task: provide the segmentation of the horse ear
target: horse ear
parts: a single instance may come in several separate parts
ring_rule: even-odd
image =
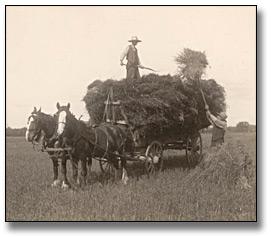
[[[67,108],[70,109],[70,103],[68,103]]]
[[[37,110],[35,106],[34,108],[34,112],[37,112]]]
[[[58,110],[60,109],[60,105],[58,101],[56,105],[56,106]]]
[[[36,112],[40,113],[41,111],[41,106],[40,109]]]

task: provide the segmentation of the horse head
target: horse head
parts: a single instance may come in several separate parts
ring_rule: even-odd
[[[65,131],[67,131],[68,123],[69,123],[69,119],[72,115],[73,118],[73,116],[70,111],[70,103],[69,103],[65,106],[60,106],[60,105],[58,102],[56,106],[58,110],[55,115],[57,121],[57,125],[56,134],[58,138],[64,135]]]
[[[28,142],[32,142],[37,141],[40,139],[41,135],[41,129],[40,116],[39,116],[41,112],[41,107],[38,111],[35,106],[34,109],[30,116],[28,118],[27,124],[27,128],[25,137]]]

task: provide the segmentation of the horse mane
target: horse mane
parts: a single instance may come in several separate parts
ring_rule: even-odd
[[[46,122],[50,122],[54,120],[55,121],[53,116],[49,114],[46,114],[42,112],[40,112],[40,114],[42,118],[44,121],[44,122],[48,123]]]
[[[67,114],[68,115],[72,117],[75,121],[80,122],[80,120],[78,120],[74,114],[68,109],[69,110],[65,110]]]

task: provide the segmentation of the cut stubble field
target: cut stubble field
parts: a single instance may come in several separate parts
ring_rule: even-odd
[[[53,176],[52,163],[47,154],[34,151],[31,143],[27,143],[23,137],[6,137],[6,221],[256,221],[256,133],[234,134],[227,133],[226,138],[226,144],[218,149],[209,149],[211,134],[202,134],[204,158],[202,163],[194,169],[189,170],[187,166],[184,151],[164,151],[165,160],[163,172],[150,177],[145,174],[144,165],[139,162],[129,163],[128,172],[130,180],[126,186],[120,181],[114,181],[102,175],[97,161],[93,161],[92,169],[87,187],[83,189],[77,188],[76,184],[72,182],[71,165],[69,161],[67,165],[68,177],[72,184],[72,188],[67,190],[51,186]]]

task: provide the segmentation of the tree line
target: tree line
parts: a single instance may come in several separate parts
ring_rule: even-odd
[[[25,136],[25,135],[27,129],[26,127],[20,128],[13,128],[7,127],[6,130],[6,136],[17,136],[15,137],[20,136]]]
[[[239,133],[245,133],[252,132],[256,132],[256,125],[252,125],[245,121],[244,121],[237,123],[237,125],[235,126],[228,126],[227,129],[228,132]],[[209,129],[205,129],[201,132],[208,133],[212,132],[212,127],[207,128]]]

